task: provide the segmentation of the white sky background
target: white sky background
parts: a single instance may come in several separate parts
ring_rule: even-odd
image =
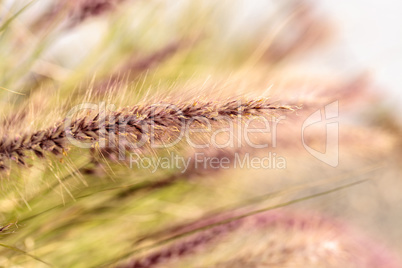
[[[384,89],[390,91],[390,103],[398,107],[402,113],[402,27],[402,0],[343,0],[339,1],[331,0],[319,0],[317,2],[336,22],[339,37],[344,46],[350,62],[345,62],[345,66],[348,65],[352,68],[354,67],[369,70],[376,80],[382,85]]]

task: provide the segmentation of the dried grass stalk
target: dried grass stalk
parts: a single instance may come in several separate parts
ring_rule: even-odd
[[[56,155],[61,155],[69,149],[68,138],[95,145],[103,140],[107,141],[108,147],[132,149],[137,149],[137,142],[143,141],[147,142],[152,139],[162,141],[176,135],[178,131],[188,128],[190,123],[196,122],[202,125],[207,122],[216,123],[226,118],[235,118],[243,116],[260,116],[285,111],[292,111],[296,109],[289,106],[273,104],[267,99],[245,101],[235,100],[198,102],[198,101],[174,104],[165,104],[161,103],[150,105],[138,105],[131,108],[104,114],[85,115],[66,124],[67,120],[57,123],[54,127],[23,135],[12,138],[6,135],[0,140],[0,170],[7,167],[5,161],[9,159],[26,166],[25,158],[27,152],[33,152],[38,157],[43,158],[45,150]]]

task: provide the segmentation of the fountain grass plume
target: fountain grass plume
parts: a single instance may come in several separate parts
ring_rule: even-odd
[[[68,141],[68,137],[81,142],[85,142],[94,145],[104,139],[110,144],[120,144],[122,139],[127,137],[134,142],[144,140],[168,138],[176,134],[180,130],[188,128],[190,124],[195,122],[200,124],[211,123],[219,123],[222,119],[252,116],[259,116],[286,111],[294,111],[295,107],[272,104],[270,100],[264,99],[243,101],[234,99],[235,100],[211,101],[204,102],[196,100],[192,102],[169,104],[160,103],[149,105],[137,105],[130,108],[124,108],[118,111],[105,114],[96,113],[92,115],[87,115],[71,121],[66,126],[66,121],[56,123],[54,127],[15,137],[4,136],[0,142],[0,169],[6,169],[6,159],[13,160],[19,164],[25,165],[26,152],[32,152],[39,158],[45,157],[44,152],[49,152],[55,155],[61,155],[66,153],[70,147]]]
[[[375,238],[365,238],[347,226],[363,227],[369,236],[379,235],[392,244],[398,235],[401,197],[397,158],[400,128],[390,128],[373,131],[374,125],[363,124],[362,108],[375,112],[383,92],[375,96],[368,92],[374,85],[367,77],[343,72],[335,73],[329,61],[314,61],[321,47],[332,33],[328,17],[317,14],[308,1],[262,1],[256,21],[245,14],[244,1],[185,1],[63,0],[59,1],[36,1],[22,10],[20,0],[2,5],[5,20],[0,33],[0,84],[0,170],[0,221],[0,267],[44,267],[45,263],[59,267],[95,267],[119,264],[123,267],[310,267],[400,267],[390,248],[381,247]],[[335,169],[305,147],[332,155],[332,143],[339,149],[339,165]],[[371,181],[338,194],[325,188],[332,182],[338,185],[342,181]],[[327,118],[324,113],[328,104],[335,104],[337,114]],[[283,161],[285,168],[271,163],[271,153]],[[207,149],[194,148],[189,141],[210,145]],[[293,211],[268,210],[293,205]],[[225,143],[227,136],[231,139],[227,148],[214,147]],[[246,139],[254,144],[269,144],[264,148],[252,147]],[[138,156],[138,166],[133,163],[131,156]],[[322,120],[307,120],[320,114]],[[341,225],[334,218],[349,222]]]

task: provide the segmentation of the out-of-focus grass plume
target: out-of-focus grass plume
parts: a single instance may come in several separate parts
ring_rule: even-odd
[[[0,240],[0,267],[355,267],[402,267],[398,255],[402,254],[401,212],[398,206],[402,201],[401,158],[401,128],[390,107],[382,107],[380,86],[367,73],[346,73],[323,60],[331,56],[330,43],[336,36],[336,27],[324,13],[318,12],[313,1],[194,1],[94,0],[33,1],[1,1],[0,8]],[[302,136],[310,148],[322,151],[326,136],[325,125],[315,126],[303,131],[303,125],[313,113],[334,102],[339,103],[339,164],[335,169],[313,157],[302,144]],[[177,129],[193,129],[189,121],[201,126],[211,125],[210,132],[190,132],[191,141],[201,144],[213,139],[225,142],[225,135],[232,135],[242,146],[195,148],[182,140],[172,147],[155,149],[146,142],[142,148],[116,147],[123,140],[156,139],[161,145],[178,137]],[[131,154],[146,159],[170,158],[172,154],[189,160],[189,169],[183,170],[178,166],[140,168],[132,167],[127,159]],[[234,166],[239,157],[264,157],[268,154],[287,160],[280,168],[251,168]],[[245,145],[239,131],[251,119],[251,127],[260,129],[264,119],[276,124],[269,134],[255,131],[250,136],[254,144],[269,142],[268,148],[260,149]],[[74,115],[70,129],[64,128],[66,117],[74,106],[83,103],[102,104],[114,109],[103,114],[84,109]],[[199,153],[215,159],[228,159],[231,168],[221,168],[195,160]],[[79,148],[68,141],[68,135],[87,144],[89,148]],[[211,130],[228,129],[233,124],[233,129],[214,136]],[[119,160],[123,148],[126,160]],[[124,117],[124,130],[118,117]],[[274,120],[283,115],[280,123]]]

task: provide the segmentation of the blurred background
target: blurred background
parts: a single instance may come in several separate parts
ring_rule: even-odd
[[[396,0],[374,1],[354,0],[342,2],[336,2],[329,0],[309,1],[319,13],[323,14],[328,20],[332,21],[336,35],[335,41],[331,42],[332,47],[327,47],[331,52],[324,59],[321,54],[320,60],[330,64],[323,64],[327,68],[332,66],[337,72],[360,72],[364,70],[374,75],[377,81],[387,93],[387,104],[401,110],[399,103],[402,99],[401,87],[402,83],[402,77],[400,73],[402,66],[402,57],[400,51],[402,44],[402,19],[399,12],[402,7],[401,2]],[[239,1],[233,4],[238,8],[233,18],[238,18],[239,22],[232,22],[232,28],[242,31],[247,28],[258,28],[259,23],[268,17],[275,5],[275,1],[252,0],[254,1]],[[102,26],[97,33],[95,25],[88,25],[84,33],[77,33],[66,34],[65,39],[58,44],[62,47],[55,47],[54,51],[60,52],[60,48],[66,49],[67,47],[74,50],[75,56],[69,58],[70,64],[79,61],[80,56],[85,55],[91,46],[101,39]],[[51,4],[52,0],[41,0],[36,3],[27,11],[29,15],[23,16],[27,21],[32,20],[41,14],[41,10]],[[5,0],[2,5],[5,13],[7,6],[16,6],[16,2],[21,2],[20,7],[29,1]],[[178,1],[173,4],[168,4],[174,17],[175,7],[182,5],[186,1]],[[88,39],[84,42],[75,42],[84,37]]]

